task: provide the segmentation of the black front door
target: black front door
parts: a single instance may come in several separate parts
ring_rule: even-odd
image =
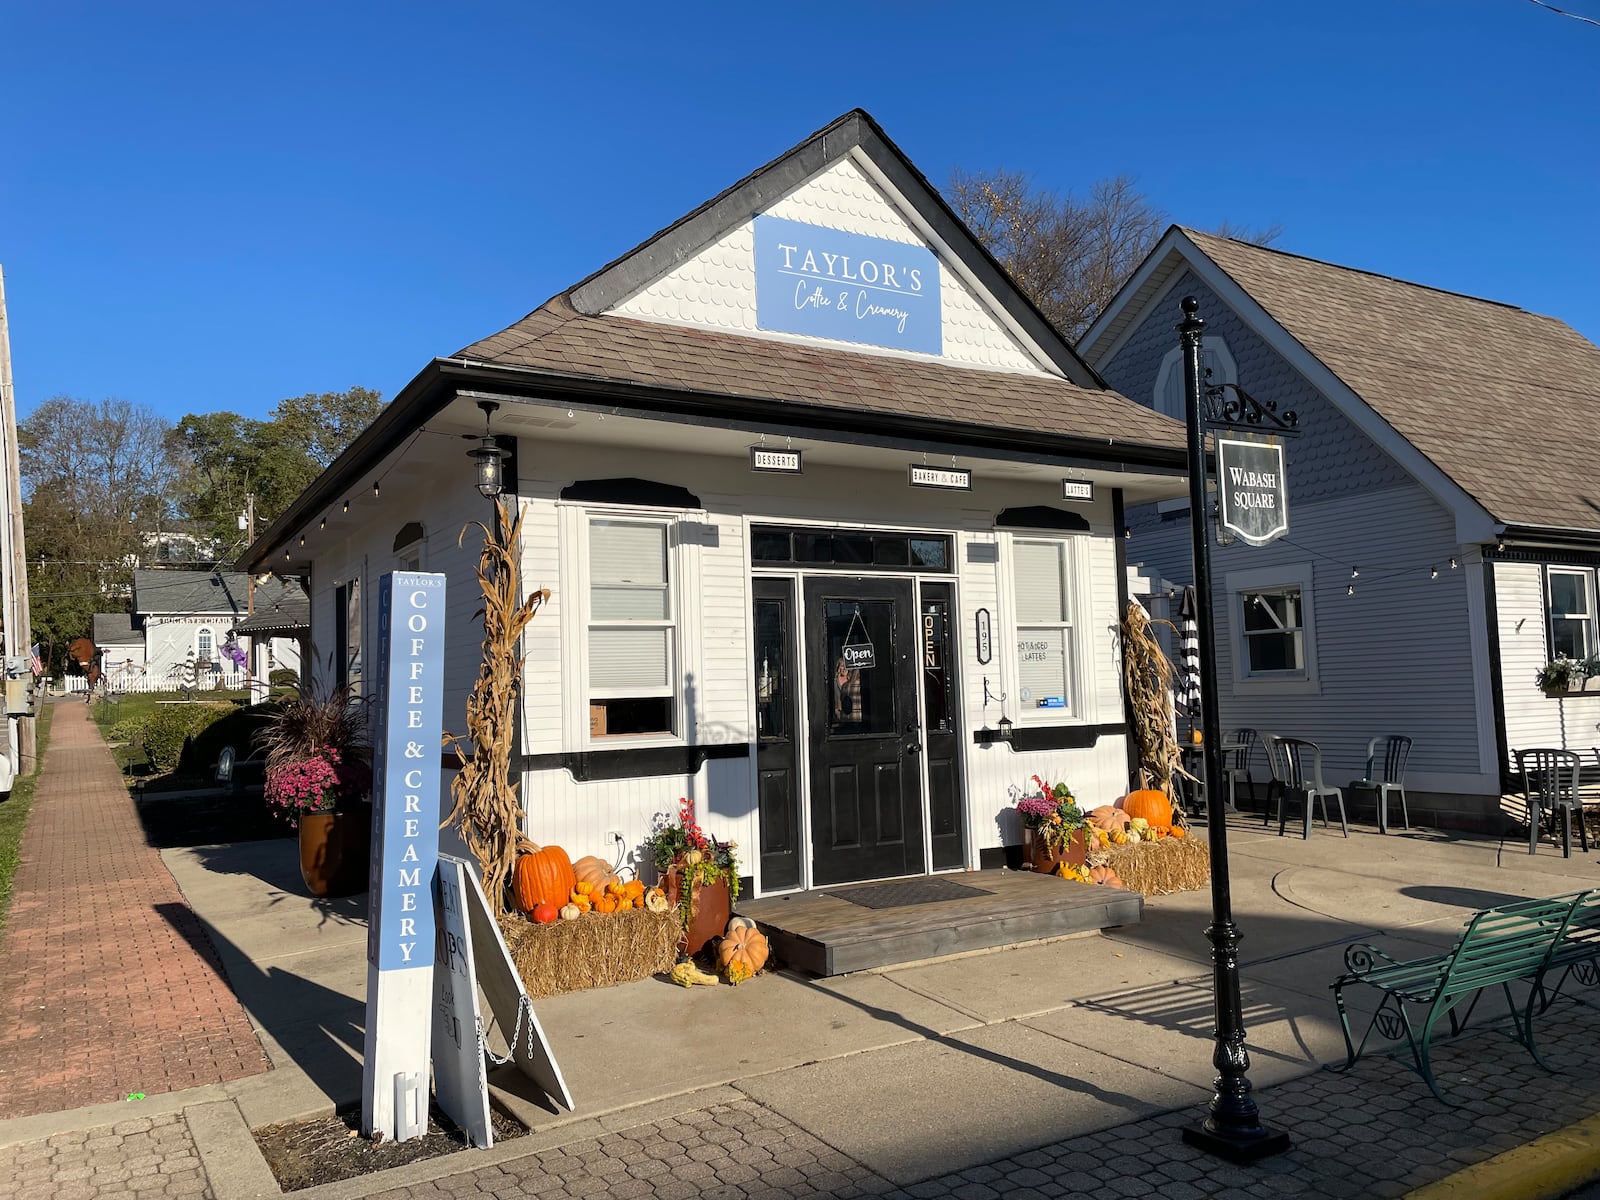
[[[925,872],[920,755],[922,749],[917,707],[918,641],[912,582],[906,580],[839,576],[805,580],[805,665],[809,711],[810,797],[813,883],[817,886]]]
[[[795,589],[792,579],[755,579],[754,600],[757,759],[761,882],[764,892],[797,887],[802,883],[803,840],[801,836],[799,770],[796,729],[798,643],[795,626]]]

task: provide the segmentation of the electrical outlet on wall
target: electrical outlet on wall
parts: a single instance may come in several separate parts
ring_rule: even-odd
[[[607,841],[620,844],[624,842],[624,837],[621,831],[617,830],[610,830],[607,834]]]

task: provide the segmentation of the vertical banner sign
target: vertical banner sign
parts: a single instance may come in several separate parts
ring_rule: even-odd
[[[441,854],[436,885],[437,949],[434,973],[434,1007],[431,1043],[435,1090],[440,1109],[466,1133],[472,1145],[484,1149],[493,1145],[474,952],[465,910],[470,868],[459,858]]]
[[[446,578],[443,574],[397,571],[380,578],[373,740],[374,752],[373,846],[369,898],[368,975],[363,1081],[362,1132],[394,1138],[420,1114],[422,1132],[426,1132],[428,1064],[435,947],[433,884],[438,858],[438,841]]]
[[[925,247],[759,214],[754,220],[757,321],[758,328],[939,355],[942,351],[942,316],[939,260]]]
[[[1288,528],[1283,445],[1251,441],[1219,439],[1216,443],[1220,525],[1251,546],[1262,546],[1285,534]]]

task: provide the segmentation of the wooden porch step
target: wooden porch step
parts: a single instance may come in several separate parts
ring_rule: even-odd
[[[840,898],[837,893],[875,885],[863,884],[740,901],[737,913],[756,921],[769,939],[777,956],[787,965],[824,977],[958,953],[1138,923],[1142,915],[1143,897],[1120,889],[1074,883],[1057,877],[1002,869],[942,874],[931,878],[963,885],[978,894],[888,908],[871,908]]]

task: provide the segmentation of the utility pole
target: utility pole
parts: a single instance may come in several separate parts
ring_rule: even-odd
[[[31,619],[26,568],[26,554],[21,502],[19,447],[3,272],[0,268],[0,478],[3,482],[4,519],[0,521],[0,608],[4,623],[4,652],[6,656],[28,656],[31,643]],[[36,754],[35,726],[33,718],[24,716],[16,720],[16,775],[26,775],[34,769]]]

